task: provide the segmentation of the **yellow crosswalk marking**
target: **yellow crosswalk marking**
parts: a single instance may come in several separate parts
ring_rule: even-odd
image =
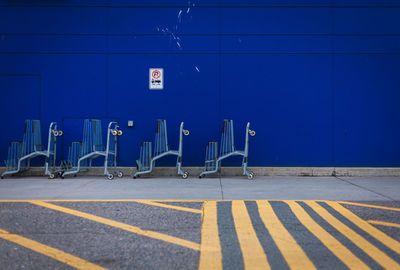
[[[380,225],[384,226],[393,227],[400,228],[400,224],[388,222],[373,220],[368,220],[367,222],[371,224]]]
[[[378,229],[369,224],[353,213],[339,204],[335,202],[327,202],[327,204],[356,225],[360,228],[368,233],[376,239],[384,244],[391,249],[399,254],[400,254],[400,242],[390,237]]]
[[[49,246],[45,245],[33,240],[14,234],[10,233],[7,231],[0,229],[0,238],[1,238],[37,252],[68,265],[78,269],[98,270],[107,269],[94,264],[89,262],[70,254]]]
[[[398,208],[382,206],[367,204],[351,202],[342,201],[338,201],[338,203],[343,204],[359,206],[364,207],[380,209],[385,210],[396,211],[400,211],[400,208]]]
[[[395,261],[369,242],[364,238],[360,235],[344,224],[331,214],[324,208],[315,202],[306,202],[307,206],[308,205],[324,219],[332,226],[342,234],[345,236],[361,249],[373,259],[383,267],[387,269],[400,269],[400,265]],[[372,226],[367,223],[369,226]]]
[[[232,201],[232,213],[235,226],[240,246],[242,252],[245,269],[270,269],[270,266],[268,262],[267,257],[261,245],[254,229],[246,207],[244,201]]]
[[[160,203],[152,201],[144,200],[137,200],[138,203],[150,205],[165,208],[172,209],[180,211],[189,212],[199,214],[203,213],[202,212],[202,211],[198,209],[189,208],[185,207],[172,205]]]
[[[296,241],[286,229],[276,215],[274,211],[268,201],[257,201],[258,209],[261,218],[265,226],[284,257],[290,268],[291,269],[298,269],[302,270],[307,269],[316,269],[311,261]]]
[[[69,214],[90,220],[127,231],[144,236],[182,246],[191,249],[198,251],[200,250],[200,245],[197,243],[172,236],[152,231],[142,229],[138,227],[127,224],[104,218],[87,213],[52,204],[41,201],[31,201],[30,203],[37,205],[54,210]]]
[[[302,207],[297,203],[293,201],[286,201],[292,211],[302,224],[323,243],[326,247],[350,269],[371,269],[363,262],[351,252],[343,245],[330,234],[314,221]]]
[[[203,220],[201,230],[201,244],[200,251],[199,270],[208,270],[212,269],[215,270],[222,269],[222,254],[221,249],[218,229],[217,214],[217,205],[216,201],[206,201],[203,205]]]

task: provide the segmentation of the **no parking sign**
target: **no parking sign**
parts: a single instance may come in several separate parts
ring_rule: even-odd
[[[149,89],[152,90],[162,90],[163,88],[163,68],[150,68],[149,71]]]

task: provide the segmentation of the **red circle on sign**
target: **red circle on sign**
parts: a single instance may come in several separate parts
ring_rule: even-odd
[[[154,70],[152,73],[152,77],[155,79],[156,79],[160,78],[161,74],[162,73],[158,70]]]

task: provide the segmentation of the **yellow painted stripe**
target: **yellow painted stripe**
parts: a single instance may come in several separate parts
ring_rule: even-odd
[[[201,244],[200,251],[199,270],[207,270],[211,269],[215,270],[222,269],[222,254],[219,235],[218,229],[217,214],[217,205],[216,201],[206,201],[203,205],[203,218],[201,230]]]
[[[244,201],[232,201],[232,213],[235,226],[240,246],[242,252],[245,269],[270,269],[270,266],[268,262],[267,257],[261,245],[254,229],[246,207]]]
[[[381,231],[360,218],[349,210],[345,208],[339,204],[335,202],[327,202],[327,204],[356,225],[360,228],[368,233],[376,239],[399,254],[400,254],[400,242],[390,237]]]
[[[331,214],[324,208],[316,202],[307,202],[307,204],[333,227],[350,240],[357,246],[383,267],[387,269],[400,269],[400,265],[394,260],[388,256],[383,252],[379,249],[373,245],[360,235],[344,224]],[[364,222],[370,226],[368,223]]]
[[[207,200],[203,199],[205,200],[193,200],[171,199],[150,199],[152,200],[146,199],[37,199],[33,200],[29,199],[24,199],[26,200],[0,200],[0,203],[5,202],[29,202],[34,201],[57,202],[137,202],[141,201],[156,202],[203,202]],[[299,201],[304,202],[309,201],[326,202],[326,200],[287,200],[290,201]],[[221,202],[229,202],[236,201],[234,200],[214,200],[212,201]],[[283,200],[278,200],[271,199],[267,201],[281,201]],[[400,211],[400,209],[394,208],[392,209],[387,209],[390,210],[395,210]],[[353,204],[355,203],[341,202],[340,203],[349,204]],[[245,200],[248,201],[257,201],[255,200]],[[371,205],[362,205],[368,207]],[[235,200],[237,201],[241,201],[242,200]]]
[[[140,235],[170,243],[181,246],[198,251],[200,250],[200,245],[197,243],[157,232],[142,229],[138,227],[127,224],[104,218],[87,213],[67,208],[44,202],[38,201],[31,201],[32,204],[38,205],[47,208],[65,213],[83,218],[114,227],[127,231]]]
[[[4,230],[0,229],[0,238],[17,244],[26,248],[47,256],[58,261],[78,269],[86,269],[90,270],[99,269],[107,269],[94,264],[77,257],[70,254],[54,248],[40,243],[36,241],[23,237],[19,235],[10,233]]]
[[[284,257],[290,268],[291,269],[298,269],[302,270],[307,269],[316,269],[311,261],[296,241],[286,229],[276,215],[273,209],[270,204],[266,201],[257,201],[258,209],[261,218],[265,226]]]
[[[37,200],[37,201],[56,202],[133,202],[146,201],[150,202],[154,201],[163,202],[202,202],[205,200],[172,200],[174,199],[168,200],[160,200],[136,199],[65,199],[53,200],[49,200],[43,199],[45,200]],[[34,201],[36,200],[28,200],[30,203],[30,201]]]
[[[400,224],[388,222],[373,220],[368,220],[367,222],[371,224],[380,225],[384,226],[393,227],[400,228]]]
[[[293,201],[285,201],[289,206],[299,221],[313,234],[339,259],[350,269],[371,269],[363,262],[351,252],[343,245],[311,218],[305,210],[297,203]]]
[[[383,206],[374,205],[359,203],[354,202],[338,201],[338,203],[343,204],[359,206],[364,207],[380,209],[384,210],[399,211],[400,211],[400,208],[389,207]]]
[[[159,207],[171,209],[181,211],[194,213],[199,214],[203,213],[202,212],[201,210],[197,209],[190,208],[178,206],[165,204],[152,201],[144,200],[139,200],[136,202],[143,204],[145,204]]]
[[[163,202],[202,202],[205,200],[172,200],[174,199],[168,200],[155,200],[135,199],[85,199],[53,199],[55,200],[47,199],[41,199],[39,200],[0,200],[0,203],[9,202],[27,202],[38,201],[43,202],[41,201],[50,202],[133,202],[146,201],[150,202],[154,201]]]

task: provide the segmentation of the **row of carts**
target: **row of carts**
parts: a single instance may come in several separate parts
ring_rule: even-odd
[[[8,155],[5,161],[6,171],[1,174],[2,179],[8,175],[13,175],[30,169],[32,159],[40,156],[45,158],[44,173],[51,179],[58,177],[63,178],[69,175],[75,176],[79,173],[91,170],[93,160],[100,157],[104,157],[104,174],[110,181],[116,176],[121,178],[124,174],[117,168],[117,161],[119,137],[123,135],[118,122],[112,121],[108,123],[106,144],[103,143],[103,133],[100,119],[84,119],[82,141],[70,142],[67,159],[60,162],[58,167],[56,163],[56,154],[57,138],[63,135],[63,131],[57,128],[57,122],[51,122],[48,131],[47,148],[42,143],[40,120],[25,120],[23,140],[9,143]],[[177,174],[186,179],[190,174],[182,169],[183,136],[187,136],[191,133],[185,128],[182,121],[179,128],[179,143],[178,150],[171,150],[168,143],[166,120],[157,120],[156,132],[154,143],[150,141],[145,141],[141,143],[139,159],[136,161],[137,169],[132,178],[137,178],[144,174],[152,173],[158,159],[172,155],[177,157],[176,164]],[[224,119],[219,150],[218,149],[218,142],[213,141],[206,144],[205,170],[200,173],[200,178],[210,174],[219,172],[221,168],[221,160],[233,156],[242,156],[242,173],[250,179],[254,179],[254,173],[248,169],[248,153],[249,135],[254,137],[255,131],[250,129],[250,122],[246,125],[245,148],[243,151],[235,149],[233,121]]]

